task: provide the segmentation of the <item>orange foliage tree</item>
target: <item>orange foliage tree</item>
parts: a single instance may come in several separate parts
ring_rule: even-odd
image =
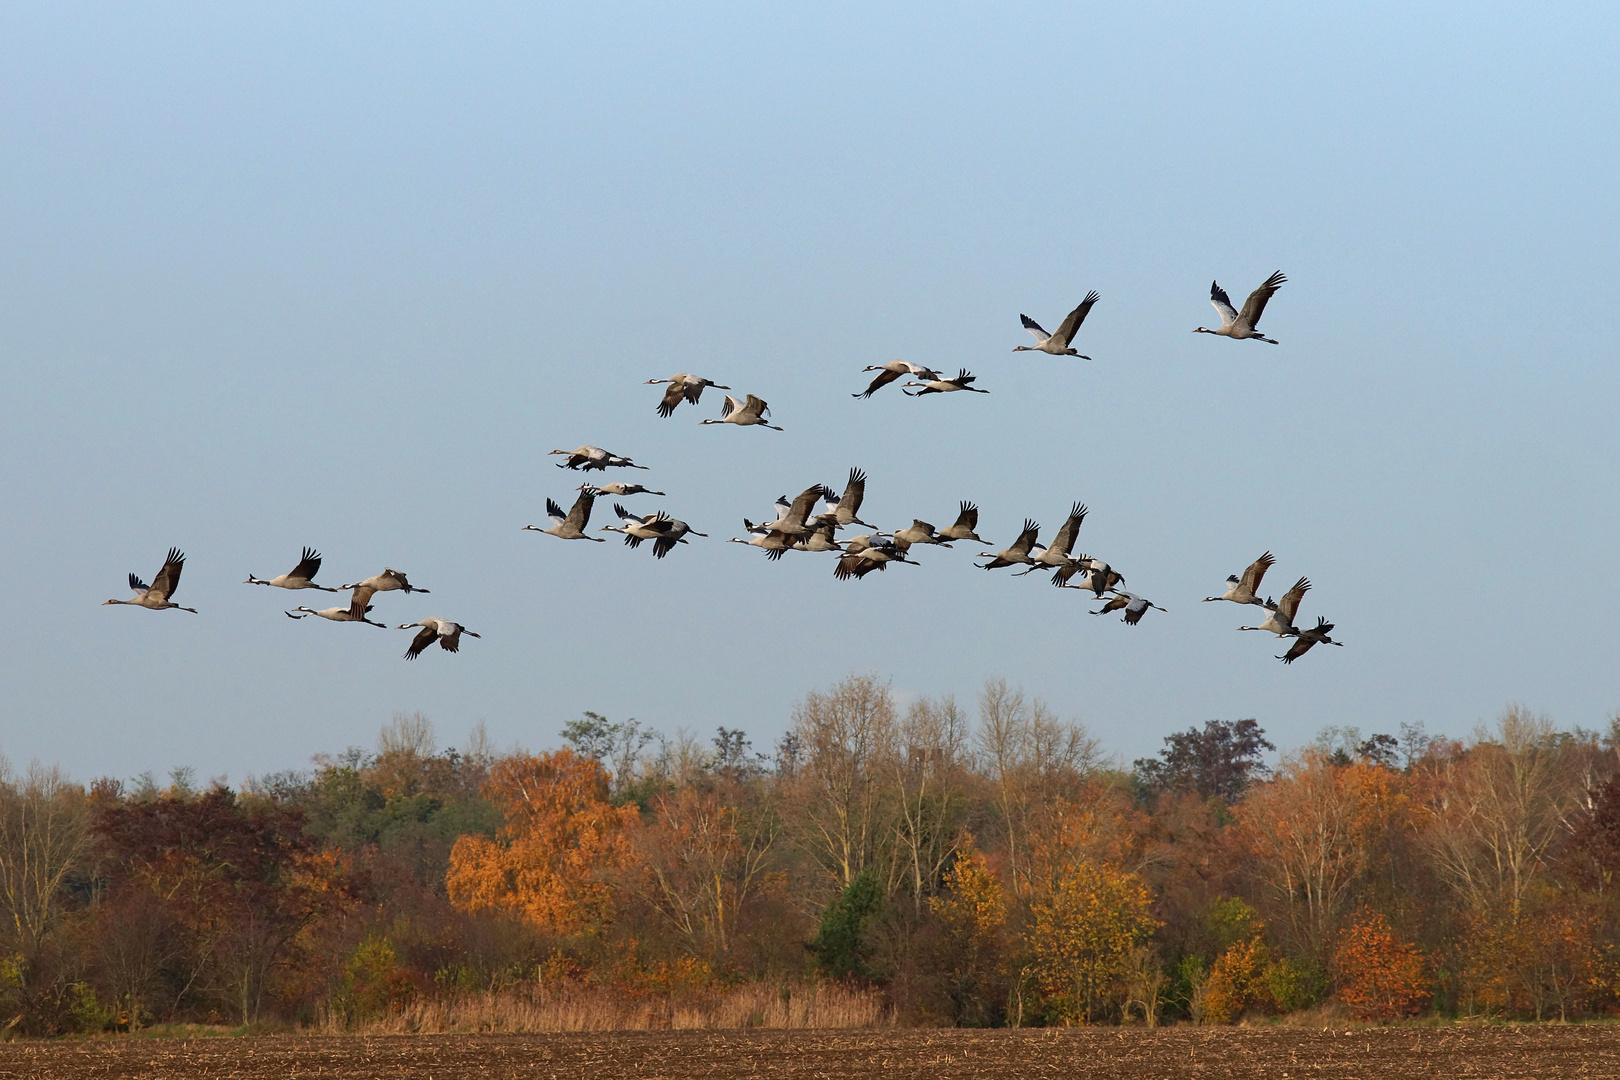
[[[1601,912],[1589,898],[1567,897],[1548,891],[1532,898],[1531,906],[1517,917],[1502,910],[1473,914],[1460,941],[1460,986],[1465,1010],[1480,1014],[1511,1013],[1540,1020],[1591,1012],[1614,1000],[1615,967],[1605,948]]]
[[[566,935],[599,928],[611,915],[611,892],[602,872],[622,864],[628,851],[627,829],[638,818],[635,806],[615,807],[608,802],[608,777],[600,764],[566,749],[541,755],[515,754],[493,764],[483,793],[504,812],[505,821],[493,839],[472,835],[460,836],[452,849],[446,883],[452,904],[468,912],[491,910],[517,913],[541,930]]]
[[[1029,850],[1025,860],[1025,878],[1038,895],[1055,891],[1075,867],[1085,864],[1121,866],[1133,863],[1144,840],[1149,824],[1145,816],[1129,805],[1129,796],[1122,790],[1092,780],[1077,784],[1071,797],[1057,799],[1027,814]]]
[[[1384,915],[1364,908],[1341,934],[1333,956],[1333,968],[1338,994],[1358,1020],[1390,1021],[1414,1015],[1424,1007],[1431,995],[1423,954],[1416,946],[1397,937]]]
[[[1256,874],[1282,908],[1298,946],[1321,958],[1339,915],[1364,877],[1381,857],[1389,834],[1405,825],[1411,813],[1403,776],[1368,761],[1339,766],[1317,751],[1308,751],[1285,762],[1273,780],[1251,789],[1236,811]]]

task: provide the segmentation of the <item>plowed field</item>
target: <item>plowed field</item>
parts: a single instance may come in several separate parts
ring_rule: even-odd
[[[0,1044],[0,1076],[84,1080],[116,1077],[281,1080],[319,1077],[432,1078],[564,1078],[568,1080],[609,1080],[620,1077],[669,1078],[835,1077],[842,1078],[1119,1078],[1341,1078],[1361,1080],[1620,1077],[1620,1026],[1575,1027],[1471,1028],[1329,1031],[1278,1029],[1053,1030],[1049,1031],[697,1032],[536,1035],[456,1035],[361,1037],[280,1036],[185,1039],[122,1038]]]

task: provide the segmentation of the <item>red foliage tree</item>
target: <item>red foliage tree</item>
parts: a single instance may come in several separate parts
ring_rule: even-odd
[[[149,800],[98,803],[91,825],[106,884],[95,919],[110,932],[146,950],[149,982],[166,980],[177,1001],[201,996],[245,1023],[257,1019],[276,978],[306,970],[298,961],[307,947],[306,930],[354,904],[357,886],[342,859],[304,831],[304,817],[297,809],[263,802],[242,802],[229,790],[215,789],[196,797],[166,796]],[[124,957],[132,970],[140,966],[140,957]]]

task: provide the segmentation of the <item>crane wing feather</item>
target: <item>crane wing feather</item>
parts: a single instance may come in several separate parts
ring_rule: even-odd
[[[1035,543],[1038,537],[1040,525],[1026,518],[1023,531],[1008,550],[1027,555],[1030,549]]]
[[[1237,311],[1233,306],[1228,295],[1216,282],[1212,281],[1211,292],[1211,302],[1222,318],[1223,326],[1230,325],[1237,319]]]

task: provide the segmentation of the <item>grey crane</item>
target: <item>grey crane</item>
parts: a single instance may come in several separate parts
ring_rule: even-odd
[[[1013,576],[1022,576],[1043,568],[1061,569],[1072,562],[1069,555],[1088,511],[1084,503],[1074,502],[1071,513],[1046,547],[1035,547],[1030,552],[1030,566]]]
[[[904,376],[910,375],[927,380],[936,380],[941,378],[940,373],[932,368],[897,359],[882,365],[867,366],[862,372],[879,372],[864,392],[852,394],[856,398],[869,398],[878,390]]]
[[[795,540],[808,535],[814,531],[815,525],[811,523],[812,512],[817,501],[829,494],[828,489],[818,484],[804,490],[789,503],[785,512],[780,513],[777,521],[770,524],[770,530]]]
[[[798,549],[811,552],[844,551],[844,546],[837,541],[834,534],[836,525],[822,522],[815,525],[810,535],[797,545]]]
[[[1258,626],[1246,626],[1237,628],[1241,630],[1262,630],[1269,631],[1279,636],[1294,636],[1297,632],[1292,623],[1299,605],[1304,595],[1312,586],[1308,579],[1302,576],[1282,597],[1275,605],[1269,601],[1259,606],[1268,611],[1268,618]]]
[[[548,497],[546,504],[547,515],[552,524],[546,529],[530,524],[523,529],[537,531],[567,540],[585,539],[600,542],[607,542],[602,538],[589,536],[586,532],[595,496],[594,489],[582,488],[572,507],[565,513],[557,503]]]
[[[356,583],[341,586],[341,590],[368,589],[374,592],[388,591],[419,592],[426,594],[431,590],[412,586],[404,573],[386,567],[382,573]]]
[[[1220,596],[1205,597],[1203,602],[1224,601],[1264,606],[1258,591],[1262,580],[1267,571],[1275,562],[1274,556],[1267,550],[1244,571],[1241,577],[1234,575],[1228,575],[1226,591]]]
[[[902,384],[902,392],[913,397],[936,393],[945,393],[964,390],[988,394],[988,391],[969,385],[977,379],[965,369],[960,369],[959,376],[948,379],[935,379],[924,382],[909,382]],[[922,387],[915,392],[909,392],[906,388],[913,386]]]
[[[196,609],[185,607],[173,602],[171,598],[177,589],[186,556],[177,548],[171,547],[162,567],[149,586],[133,573],[128,574],[128,585],[135,595],[129,600],[108,599],[103,605],[124,605],[137,606],[153,610],[164,610],[173,609],[196,613]]]
[[[1068,314],[1055,333],[1049,334],[1037,323],[1026,315],[1020,314],[1021,323],[1037,340],[1037,346],[1017,346],[1012,351],[1040,351],[1054,355],[1067,355],[1089,360],[1089,356],[1083,356],[1070,346],[1071,341],[1091,309],[1100,298],[1095,290],[1089,292],[1081,304]]]
[[[1317,644],[1328,644],[1342,647],[1343,643],[1331,639],[1328,635],[1334,628],[1334,624],[1326,622],[1324,617],[1319,616],[1315,627],[1302,630],[1296,630],[1294,643],[1287,652],[1276,658],[1289,665]]]
[[[782,431],[781,427],[767,423],[764,418],[771,413],[767,403],[753,394],[747,394],[743,403],[728,394],[725,399],[720,418],[707,418],[699,422],[703,424],[732,424],[740,426],[763,426],[773,430]]]
[[[1072,559],[1069,565],[1057,568],[1051,580],[1055,586],[1090,590],[1099,599],[1124,582],[1123,576],[1101,560],[1082,554]],[[1071,578],[1080,575],[1081,581],[1071,583]]]
[[[698,532],[687,523],[679,519],[670,518],[668,531],[654,541],[654,553],[657,558],[662,559],[679,543],[690,543],[684,538],[689,535],[707,538],[709,534]]]
[[[577,469],[587,472],[593,470],[604,470],[610,467],[625,467],[646,470],[649,467],[637,465],[629,458],[613,454],[603,448],[587,445],[571,450],[552,450],[549,455],[566,455],[565,462],[558,464],[558,468]]]
[[[412,661],[436,641],[447,652],[458,653],[462,634],[478,639],[482,636],[450,620],[430,616],[416,622],[398,625],[396,629],[422,628],[413,639],[403,658]]]
[[[656,410],[659,416],[668,418],[683,400],[697,406],[704,389],[710,387],[729,391],[731,388],[700,377],[685,373],[678,373],[666,379],[648,379],[645,385],[669,384]]]
[[[1033,562],[1029,552],[1036,542],[1040,528],[1039,524],[1030,519],[1025,520],[1023,530],[1013,544],[997,553],[981,552],[979,557],[989,557],[992,561],[979,567],[988,570],[1018,564],[1028,565]]]
[[[980,510],[973,502],[961,501],[959,516],[953,524],[939,531],[938,535],[945,541],[970,540],[980,543],[989,543],[975,533]]]
[[[823,487],[823,498],[827,505],[827,511],[817,517],[818,523],[831,523],[836,529],[856,524],[869,528],[876,528],[858,517],[864,496],[867,477],[863,470],[853,466],[849,472],[846,486],[842,494],[834,497],[829,489]]]
[[[581,486],[580,490],[585,490],[588,486],[594,495],[606,494],[621,497],[644,493],[662,496],[666,496],[665,492],[649,489],[640,484],[619,482],[613,482],[605,484]]]
[[[621,504],[614,504],[614,510],[623,523],[623,527],[603,526],[605,530],[617,531],[625,534],[625,543],[634,549],[644,540],[652,540],[655,557],[662,559],[679,543],[690,543],[683,538],[688,534],[703,537],[708,535],[694,531],[686,522],[671,517],[662,511],[642,516],[630,514]]]
[[[941,537],[932,524],[915,518],[911,525],[905,529],[899,530],[892,534],[896,544],[903,544],[907,547],[913,544],[949,545],[950,541]]]
[[[1162,611],[1166,610],[1144,598],[1128,592],[1116,591],[1114,596],[1100,609],[1090,614],[1098,615],[1113,611],[1125,609],[1121,620],[1132,627],[1138,623],[1149,608]]]
[[[1192,332],[1220,335],[1235,339],[1253,339],[1275,344],[1280,343],[1260,333],[1256,328],[1269,300],[1288,279],[1278,270],[1250,294],[1241,311],[1234,309],[1226,292],[1212,281],[1210,301],[1222,317],[1222,326],[1218,329],[1197,328]]]
[[[836,580],[846,580],[852,577],[858,579],[875,570],[882,570],[890,563],[918,564],[906,558],[905,552],[899,545],[880,537],[865,537],[856,539],[867,541],[854,551],[847,553],[838,560],[833,572]]]
[[[336,588],[319,586],[312,581],[322,565],[322,556],[313,548],[305,546],[300,561],[291,572],[266,580],[258,578],[250,573],[249,577],[244,583],[277,587],[296,590],[311,589],[333,592],[342,591]]]
[[[357,588],[354,593],[350,605],[317,610],[306,606],[300,606],[283,613],[294,619],[304,619],[312,615],[336,622],[362,622],[380,628],[388,628],[385,624],[374,622],[366,617],[374,607],[367,602],[373,591],[369,589]]]
[[[730,538],[725,542],[735,542],[757,547],[764,551],[768,559],[775,561],[780,559],[784,551],[794,546],[793,538],[773,530],[770,524],[755,524],[744,518],[745,531],[751,539]]]

